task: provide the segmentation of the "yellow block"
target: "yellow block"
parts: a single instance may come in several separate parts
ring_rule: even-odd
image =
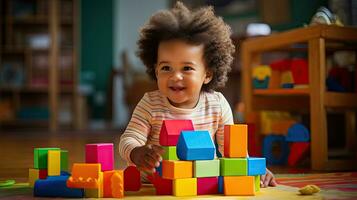
[[[292,72],[290,71],[284,71],[283,73],[282,71],[281,78],[281,84],[292,83],[294,83],[293,76],[292,77]]]
[[[99,172],[98,187],[99,188],[91,189],[84,189],[84,193],[86,198],[102,198],[103,196],[103,172]]]
[[[224,128],[224,155],[225,157],[234,158],[243,158],[247,157],[248,153],[248,126],[245,124],[236,124],[234,125],[225,125]]]
[[[35,181],[39,179],[39,171],[38,169],[34,169],[30,168],[29,171],[29,176],[28,180],[29,184],[30,187],[34,187],[34,185]]]
[[[252,73],[253,78],[255,78],[259,80],[265,80],[266,77],[270,77],[271,75],[271,68],[267,65],[260,65],[262,66],[257,66],[253,68],[253,75]]]
[[[197,194],[197,178],[186,178],[182,179],[177,179],[173,180],[173,195],[176,196],[196,196]]]
[[[256,175],[258,176],[254,176],[255,184],[255,192],[259,192],[260,190],[260,175]]]
[[[72,169],[72,174],[67,181],[67,187],[74,188],[79,188],[94,189],[99,188],[100,178],[102,173],[100,173],[101,171],[101,164],[97,163],[74,163]]]
[[[162,177],[166,179],[171,179],[188,178],[192,178],[193,176],[193,162],[191,161],[181,161],[167,160],[163,160],[162,165]]]
[[[240,195],[251,196],[255,195],[255,177],[253,176],[225,176],[224,179],[224,194],[227,195]]]
[[[59,150],[49,150],[48,153],[48,176],[59,176],[60,174],[60,168],[61,151]]]

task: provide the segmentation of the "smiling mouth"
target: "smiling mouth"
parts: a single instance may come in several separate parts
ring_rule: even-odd
[[[169,87],[171,90],[176,91],[181,91],[185,89],[184,87]]]

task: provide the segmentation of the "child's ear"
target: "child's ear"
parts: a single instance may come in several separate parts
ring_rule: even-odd
[[[204,84],[207,84],[212,80],[213,76],[213,72],[211,70],[207,70],[206,75],[204,82]]]

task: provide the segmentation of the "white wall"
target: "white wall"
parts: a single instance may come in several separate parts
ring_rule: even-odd
[[[146,70],[140,60],[136,57],[135,53],[137,48],[136,43],[138,39],[139,35],[138,31],[141,26],[147,22],[150,16],[154,13],[161,9],[167,9],[169,4],[169,0],[114,0],[114,51],[113,62],[116,67],[121,67],[120,55],[123,50],[127,50],[128,52],[130,62],[135,66],[137,70]],[[114,108],[114,117],[113,122],[114,126],[125,126],[131,114],[127,112],[123,99],[124,92],[122,88],[123,88],[123,83],[121,79],[117,79],[115,82],[115,91],[113,96]]]

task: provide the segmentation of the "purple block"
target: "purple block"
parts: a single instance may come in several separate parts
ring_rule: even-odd
[[[85,155],[86,159],[86,163],[100,163],[102,171],[109,171],[114,169],[114,152],[113,143],[99,143],[95,144],[87,144],[86,147]]]

